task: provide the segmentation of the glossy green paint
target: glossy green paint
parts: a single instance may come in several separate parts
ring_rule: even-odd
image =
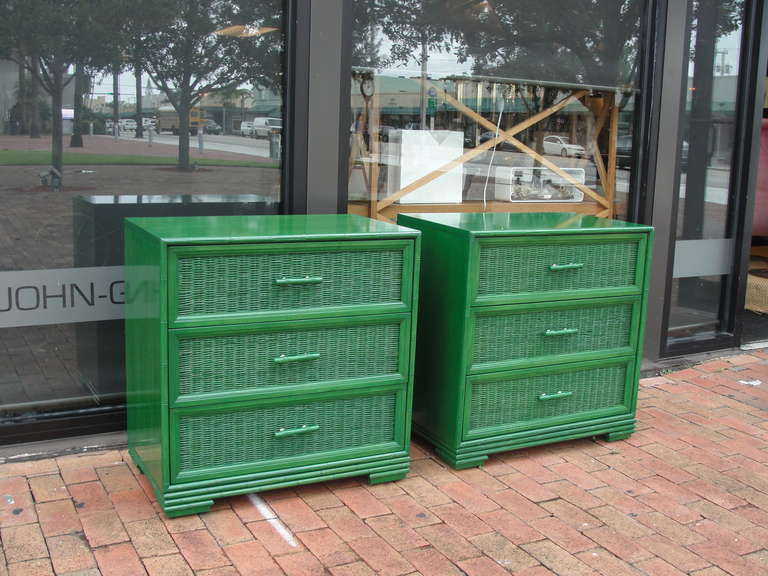
[[[299,215],[234,216],[214,216],[139,218],[129,218],[132,223],[166,244],[183,245],[200,245],[277,242],[290,241],[377,239],[404,237],[414,237],[414,231],[389,223],[369,219],[361,216],[329,214],[308,216]]]
[[[405,437],[406,419],[408,415],[406,399],[406,386],[400,385],[372,387],[341,393],[333,389],[308,395],[294,394],[256,400],[245,400],[207,405],[190,406],[171,410],[171,476],[174,483],[196,480],[218,479],[252,473],[295,468],[325,463],[333,465],[337,461],[408,451],[409,439]],[[209,415],[219,413],[231,413],[256,408],[283,408],[288,418],[292,406],[327,400],[380,396],[385,394],[396,394],[394,429],[392,441],[376,444],[369,444],[334,450],[326,450],[298,456],[286,457],[277,456],[265,461],[242,462],[225,466],[213,466],[192,470],[185,470],[180,458],[179,439],[180,418],[191,415]],[[334,425],[351,416],[342,414],[330,414],[328,419],[334,419]],[[237,438],[231,442],[244,442],[255,441],[255,437]],[[212,430],[211,435],[226,436]],[[313,422],[307,425],[318,425]],[[368,424],[374,426],[374,421]]]
[[[150,482],[167,516],[171,517],[205,511],[213,504],[213,498],[366,474],[372,483],[400,479],[407,473],[410,430],[419,268],[420,234],[413,230],[352,215],[322,215],[318,216],[252,216],[126,219],[125,228],[126,264],[126,334],[129,453]],[[316,252],[331,255],[363,249],[400,251],[403,257],[397,301],[347,304],[343,298],[331,306],[221,314],[177,318],[177,258],[186,254],[282,254],[299,260]],[[179,395],[179,342],[186,338],[234,334],[299,334],[303,331],[393,325],[397,333],[396,370],[377,373],[372,369],[347,379],[281,381],[279,385],[231,390]],[[286,416],[286,426],[269,433],[274,442],[296,442],[326,429],[344,425],[344,414],[329,415],[328,422],[292,423],[293,406],[351,402],[379,396],[394,398],[391,440],[256,461],[243,461],[232,465],[203,467],[185,471],[179,459],[180,423],[184,415],[248,413],[264,408]],[[290,350],[269,357],[279,370],[322,360],[309,350]],[[382,281],[392,277],[393,270],[370,268],[348,270],[345,281],[355,283],[359,275],[379,274]],[[326,281],[303,282],[318,275],[301,274],[297,282],[281,289],[300,290],[317,288]],[[359,342],[349,351],[349,362],[355,362],[357,346],[376,347],[376,342]]]
[[[491,237],[486,235],[478,237],[472,244],[471,265],[470,273],[474,280],[472,284],[471,300],[475,306],[486,306],[520,302],[549,301],[582,298],[628,295],[638,295],[642,292],[647,248],[647,234],[586,234],[580,233],[574,234],[558,231],[558,236],[519,237],[514,235]],[[578,288],[550,289],[535,291],[502,292],[491,294],[479,294],[480,267],[484,248],[501,247],[514,247],[520,250],[539,247],[543,242],[552,247],[562,246],[570,249],[588,245],[606,248],[622,243],[636,244],[637,257],[632,282],[606,286],[597,285],[589,288]],[[550,278],[554,281],[569,277],[574,278],[589,272],[593,263],[586,262],[560,264],[547,262],[536,270],[532,267],[518,271],[519,274],[536,275],[543,279]]]
[[[423,231],[418,350],[414,388],[414,430],[434,444],[439,455],[456,469],[481,465],[491,453],[600,434],[612,439],[627,437],[634,429],[637,391],[646,308],[652,227],[576,214],[541,213],[523,214],[440,214],[399,214],[397,223]],[[626,269],[632,281],[611,286],[590,285],[588,277],[578,289],[503,292],[478,296],[478,280],[483,247],[505,246],[534,249],[540,246],[562,246],[566,254],[579,254],[582,247],[591,246],[594,254],[622,243],[635,247],[634,266]],[[514,358],[499,357],[473,365],[474,335],[479,317],[520,314],[519,326],[502,336],[514,339],[532,339],[527,329],[539,314],[551,316],[551,311],[571,311],[623,303],[631,307],[628,344],[599,346],[554,354],[534,353]],[[596,410],[574,410],[567,408],[578,404],[579,392],[565,389],[537,391],[528,401],[563,408],[562,413],[534,420],[502,422],[498,426],[472,430],[470,423],[473,384],[561,374],[574,370],[623,366],[623,380],[613,383],[624,391],[620,401]],[[566,261],[544,262],[529,270],[508,270],[508,274],[541,274],[543,282],[548,274],[589,274],[591,263],[576,258]],[[551,325],[537,327],[545,338],[579,339],[581,330],[595,330],[594,325]]]
[[[405,385],[409,380],[412,364],[410,351],[412,343],[411,313],[401,314],[387,314],[346,318],[330,318],[217,326],[204,326],[169,330],[169,401],[171,407],[182,407],[190,405],[204,405],[260,398],[281,397],[328,389],[354,391],[363,387],[387,384]],[[359,369],[364,375],[343,379],[327,379],[323,380],[300,378],[289,382],[266,386],[182,394],[179,389],[180,342],[187,339],[244,335],[268,335],[273,334],[298,335],[316,330],[344,328],[350,329],[378,325],[398,325],[397,371],[387,373],[374,373],[374,369],[364,366]],[[360,362],[361,352],[339,351],[340,360],[334,357],[333,362],[342,362],[350,365]],[[271,360],[275,365],[275,371],[286,370],[285,362],[279,362],[279,356]],[[254,379],[269,380],[270,374],[266,371],[253,374]],[[318,362],[326,362],[325,358],[317,357]],[[256,349],[251,353],[258,354],[260,350]]]
[[[455,233],[469,235],[476,237],[489,236],[519,236],[560,234],[623,233],[640,231],[649,232],[652,228],[645,225],[601,218],[593,216],[574,213],[560,213],[548,212],[546,213],[439,213],[405,214],[402,222],[408,221],[412,224],[418,221],[423,221],[422,227],[449,229]]]
[[[625,355],[633,355],[637,348],[639,331],[641,320],[641,297],[611,297],[582,300],[569,300],[480,307],[473,307],[468,326],[467,373],[471,375],[520,368],[549,365],[564,362],[573,362],[609,358]],[[473,362],[473,356],[477,319],[490,316],[503,316],[529,318],[547,312],[563,312],[596,309],[614,305],[620,305],[631,307],[631,321],[626,325],[627,345],[618,345],[616,341],[605,347],[593,346],[587,349],[576,349],[579,340],[585,337],[582,324],[577,328],[564,328],[559,324],[551,324],[561,329],[541,330],[536,335],[523,329],[521,335],[524,340],[535,343],[547,338],[560,340],[568,351],[562,351],[555,354],[526,355],[517,358],[499,357],[493,362]],[[600,326],[588,326],[593,330],[601,330]],[[530,323],[520,321],[525,325]]]
[[[414,242],[410,240],[399,240],[335,241],[330,239],[323,242],[300,242],[282,243],[267,242],[260,244],[174,246],[170,247],[169,291],[170,323],[172,327],[232,324],[268,320],[280,320],[302,318],[336,317],[368,314],[406,312],[411,310],[411,294]],[[183,288],[179,286],[179,261],[186,259],[190,261],[202,257],[222,258],[257,255],[274,256],[293,260],[299,270],[303,265],[310,269],[312,256],[322,254],[331,257],[341,252],[348,253],[372,253],[368,268],[353,271],[357,279],[372,281],[381,273],[381,265],[377,265],[375,254],[402,252],[402,280],[398,299],[386,302],[366,302],[363,295],[345,294],[340,288],[334,301],[326,305],[287,308],[280,305],[280,295],[288,292],[312,295],[322,290],[332,292],[336,285],[349,284],[350,269],[335,270],[325,277],[299,276],[304,282],[285,283],[283,276],[266,279],[273,293],[268,299],[270,303],[258,309],[194,315],[181,315],[178,310],[178,294]]]

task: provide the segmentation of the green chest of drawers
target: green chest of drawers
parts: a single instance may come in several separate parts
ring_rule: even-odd
[[[355,475],[368,475],[373,483],[399,479],[408,471],[415,319],[420,240],[418,232],[352,215],[127,219],[125,228],[128,437],[131,456],[150,481],[168,517],[208,510],[214,498]]]
[[[422,231],[423,256],[414,404],[414,430],[432,442],[443,459],[458,469],[481,465],[490,453],[587,436],[605,435],[610,439],[626,438],[634,429],[651,236],[649,227],[573,214],[400,214],[398,223]]]

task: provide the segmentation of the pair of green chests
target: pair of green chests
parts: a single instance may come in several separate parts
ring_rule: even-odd
[[[128,218],[125,225],[128,436],[130,455],[149,480],[167,517],[206,511],[218,497],[366,474],[373,483],[402,479],[408,471],[411,428],[433,445],[441,458],[456,469],[480,466],[491,453],[587,436],[626,438],[634,428],[652,229],[644,226],[571,213],[401,214],[396,225],[351,215]]]

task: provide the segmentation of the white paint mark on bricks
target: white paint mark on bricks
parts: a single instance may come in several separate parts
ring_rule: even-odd
[[[755,380],[739,380],[739,384],[740,383],[744,385],[752,386],[754,387],[762,385],[762,381],[758,379],[753,379]]]
[[[252,493],[247,496],[262,516],[283,539],[286,543],[292,547],[297,547],[298,543],[292,533],[283,523],[265,501],[255,493]]]

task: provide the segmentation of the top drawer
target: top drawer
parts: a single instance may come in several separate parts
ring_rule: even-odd
[[[245,245],[183,246],[170,248],[169,265],[169,306],[171,326],[250,322],[260,319],[315,317],[406,311],[410,309],[413,266],[413,242],[408,240],[271,243]]]
[[[571,235],[517,238],[510,237],[481,239],[474,246],[474,275],[472,300],[475,305],[484,305],[526,301],[557,300],[601,296],[638,294],[642,291],[647,237],[645,234],[605,234],[577,236]]]

